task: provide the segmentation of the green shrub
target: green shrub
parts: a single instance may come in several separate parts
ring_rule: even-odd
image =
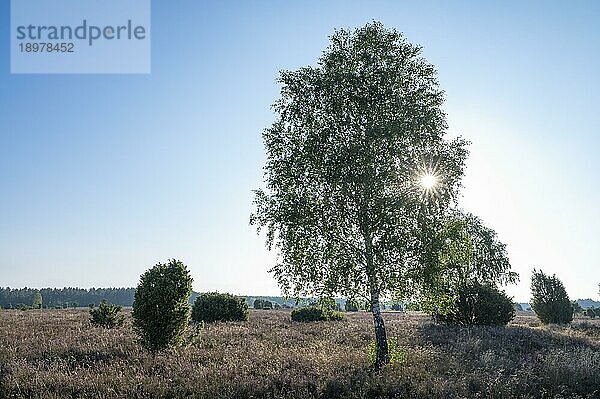
[[[98,308],[94,308],[91,304],[90,313],[90,322],[94,325],[106,328],[110,328],[119,327],[123,325],[124,321],[124,316],[118,313],[122,310],[121,306],[111,304],[105,300],[102,300]]]
[[[199,322],[232,321],[244,321],[248,320],[248,306],[244,298],[241,298],[225,293],[212,292],[214,293],[204,293],[198,296],[195,301],[192,310],[192,320]]]
[[[394,303],[391,305],[391,309],[394,311],[401,311],[402,309],[402,305],[399,303]]]
[[[273,303],[271,301],[265,300],[264,299],[262,309],[268,310],[273,308]]]
[[[473,282],[461,288],[452,310],[448,313],[444,314],[434,314],[435,319],[447,324],[466,325],[496,325],[501,326],[505,325],[514,317],[515,313],[512,300],[505,293],[490,285],[485,285]]]
[[[533,270],[531,287],[532,295],[532,308],[542,323],[547,324],[553,323],[558,324],[566,324],[571,322],[573,318],[573,308],[570,301],[563,284],[555,275],[551,276],[547,276],[541,271]]]
[[[359,309],[359,305],[357,301],[352,299],[347,299],[344,306],[346,312],[357,312]]]
[[[264,300],[262,299],[255,299],[253,304],[253,308],[256,309],[263,309],[264,304]]]
[[[185,265],[181,262],[173,259],[164,264],[159,263],[147,271],[142,275],[134,297],[133,310],[133,326],[140,339],[142,346],[152,352],[173,348],[181,344],[184,333],[188,325],[190,317],[190,306],[188,302],[192,292],[192,279]]]
[[[323,309],[318,307],[312,306],[308,306],[294,309],[291,314],[292,321],[302,322],[325,321],[343,320],[345,317],[341,312],[328,309]]]

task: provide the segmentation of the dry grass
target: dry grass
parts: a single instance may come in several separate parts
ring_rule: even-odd
[[[138,398],[337,398],[555,398],[600,397],[600,323],[576,321],[571,327],[541,327],[533,315],[521,314],[506,328],[460,328],[434,325],[427,316],[416,313],[386,313],[385,317],[390,337],[397,338],[406,355],[404,363],[391,365],[379,372],[372,371],[367,359],[367,349],[372,336],[371,318],[365,313],[350,314],[347,321],[303,324],[291,323],[288,311],[251,311],[249,322],[213,324],[206,327],[198,340],[174,353],[150,356],[136,344],[129,317],[124,328],[113,330],[91,327],[85,310],[0,311],[0,397],[49,398],[108,398],[113,397]]]

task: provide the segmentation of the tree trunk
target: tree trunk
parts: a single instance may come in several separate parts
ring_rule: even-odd
[[[389,352],[387,338],[384,322],[380,309],[379,294],[378,290],[373,287],[371,289],[371,308],[374,322],[376,346],[376,355],[375,368],[380,369],[386,364],[390,362]]]
[[[370,290],[371,300],[371,309],[373,317],[375,333],[376,353],[375,368],[379,369],[390,362],[390,359],[386,332],[384,322],[381,313],[379,297],[380,293],[380,290],[376,280],[375,264],[374,260],[371,235],[365,232],[364,234],[365,242],[365,254],[368,282]]]

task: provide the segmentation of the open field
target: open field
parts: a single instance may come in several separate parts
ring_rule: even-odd
[[[427,316],[416,313],[385,313],[390,338],[397,338],[405,354],[405,360],[376,373],[371,370],[367,356],[372,330],[370,314],[364,313],[350,314],[346,321],[303,324],[291,323],[286,311],[251,311],[249,322],[208,325],[194,342],[174,353],[152,356],[142,351],[135,341],[128,311],[126,327],[111,331],[89,325],[87,309],[72,310],[0,311],[0,397],[63,398],[69,397],[110,398],[196,397],[201,398],[437,398],[555,398],[600,397],[600,322],[576,320],[571,327],[541,327],[534,316],[522,313],[506,328],[460,328],[434,325]]]

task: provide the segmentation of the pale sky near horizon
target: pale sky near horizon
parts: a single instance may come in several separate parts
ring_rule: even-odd
[[[260,187],[264,154],[260,132],[275,118],[269,107],[278,96],[277,72],[315,63],[335,28],[356,27],[374,19],[403,32],[409,41],[423,46],[423,55],[438,68],[440,85],[445,91],[450,136],[461,135],[472,142],[461,205],[483,219],[507,245],[513,269],[521,274],[521,282],[506,289],[518,301],[528,301],[531,270],[535,267],[560,277],[572,298],[598,298],[600,238],[599,136],[600,72],[600,3],[596,2],[418,2],[378,1],[216,2],[184,0],[174,2],[152,1],[152,73],[148,75],[10,75],[8,0],[0,3],[0,286],[22,287],[71,286],[135,286],[141,273],[156,262],[174,258],[182,259],[192,271],[195,291],[220,290],[238,294],[277,295],[280,291],[267,271],[274,261],[249,221],[253,189]]]

